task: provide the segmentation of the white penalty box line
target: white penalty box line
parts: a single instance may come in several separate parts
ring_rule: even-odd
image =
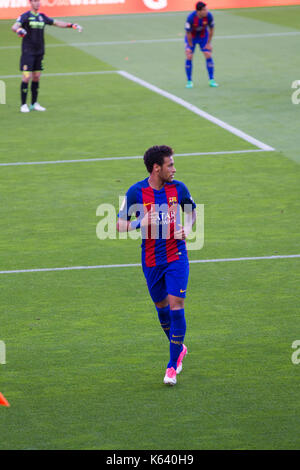
[[[239,150],[235,151],[211,152],[203,152],[187,154],[182,154],[182,156],[199,155],[210,155],[242,153],[247,153],[255,151],[275,151],[275,149],[269,145],[264,143],[240,130],[206,112],[194,105],[181,98],[129,73],[125,71],[119,71],[102,71],[82,72],[54,73],[44,74],[45,77],[66,76],[94,75],[113,74],[117,74],[157,94],[172,101],[199,116],[207,120],[253,145],[256,149]],[[65,163],[86,162],[107,160],[120,159],[128,159],[141,158],[138,156],[134,156],[130,157],[116,157],[80,159],[31,162],[22,162],[0,163],[0,166],[13,166],[24,165]],[[19,75],[8,75],[6,76],[0,76],[0,79],[5,78],[12,78],[19,77]]]
[[[172,101],[199,116],[207,120],[255,146],[255,147],[265,151],[274,151],[275,149],[269,145],[266,144],[240,130],[206,112],[194,105],[181,98],[154,85],[129,73],[125,71],[115,70],[117,71],[104,71],[86,72],[54,73],[44,74],[44,76],[52,77],[57,76],[95,75],[112,74],[117,74],[150,90],[155,93]],[[15,78],[15,75],[0,76],[0,79],[7,78]]]
[[[125,71],[118,71],[118,75],[119,74],[128,79],[178,104],[199,116],[200,116],[233,134],[246,141],[258,148],[265,151],[274,151],[274,148],[264,143],[240,130],[215,117],[208,113],[202,110],[196,106],[168,92],[161,89],[160,88]]]
[[[14,274],[27,273],[50,272],[80,270],[103,269],[125,268],[138,267],[142,267],[141,263],[135,263],[131,264],[119,264],[105,265],[83,266],[64,267],[48,268],[21,269],[17,270],[4,270],[0,271],[0,274]],[[282,259],[291,259],[300,258],[300,254],[293,254],[291,255],[280,255],[264,256],[250,257],[228,258],[213,259],[195,260],[190,260],[189,264],[212,263],[247,261],[275,260]]]

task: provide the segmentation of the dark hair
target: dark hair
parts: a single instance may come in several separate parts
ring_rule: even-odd
[[[207,6],[204,2],[198,1],[200,2],[197,2],[195,7],[197,11],[199,11],[206,7]]]
[[[171,147],[163,145],[159,146],[154,146],[150,148],[145,152],[144,157],[144,162],[147,169],[149,173],[151,173],[153,169],[154,164],[159,164],[157,165],[162,166],[164,162],[164,157],[169,157],[173,155],[173,151]]]

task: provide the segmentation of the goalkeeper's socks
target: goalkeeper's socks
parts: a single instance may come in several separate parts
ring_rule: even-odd
[[[170,332],[170,307],[169,305],[167,306],[162,308],[156,307],[156,308],[161,326],[169,340]]]
[[[190,60],[186,59],[185,65],[185,69],[188,82],[189,81],[193,80],[192,79],[192,60]]]
[[[21,84],[21,101],[22,105],[26,104],[27,99],[28,87],[28,83],[22,81]]]
[[[177,369],[177,362],[180,354],[183,348],[183,343],[185,335],[186,329],[186,325],[184,309],[180,309],[178,310],[170,310],[171,323],[170,334],[170,360],[167,367]]]
[[[32,98],[31,103],[32,105],[36,103],[37,101],[38,94],[39,82],[37,81],[32,81],[31,84],[31,90]]]
[[[214,78],[214,62],[212,58],[207,58],[206,60],[206,64],[207,70],[209,77],[210,80]]]

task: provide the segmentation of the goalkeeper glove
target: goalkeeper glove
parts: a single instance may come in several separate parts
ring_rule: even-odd
[[[78,30],[78,32],[82,32],[82,28],[83,29],[79,24],[68,23],[68,27],[71,28]]]
[[[79,33],[80,32],[81,33],[83,28],[78,24],[73,24],[73,29],[77,29]]]
[[[24,29],[20,27],[20,29],[19,27],[16,31],[16,33],[19,37],[23,37],[22,38],[27,35],[27,31]]]

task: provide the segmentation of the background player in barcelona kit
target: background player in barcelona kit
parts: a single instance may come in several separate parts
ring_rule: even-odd
[[[144,162],[150,176],[130,187],[118,215],[117,229],[121,232],[142,228],[142,266],[150,295],[156,307],[160,323],[169,340],[170,359],[166,371],[164,379],[164,384],[176,385],[176,375],[182,371],[182,361],[187,352],[187,347],[183,344],[186,330],[186,324],[184,308],[189,272],[189,265],[185,240],[196,220],[196,206],[186,186],[181,182],[174,179],[176,170],[174,166],[173,151],[169,146],[153,146],[144,153]],[[185,226],[180,225],[180,206],[188,215]],[[132,215],[136,216],[136,220],[131,220]]]
[[[12,29],[18,36],[23,38],[22,43],[22,52],[20,62],[20,69],[22,72],[21,95],[21,112],[29,112],[30,110],[45,111],[46,109],[37,102],[39,84],[42,68],[42,63],[45,50],[44,45],[44,31],[45,25],[54,25],[63,28],[73,28],[81,32],[82,28],[78,24],[68,23],[47,17],[44,13],[39,13],[40,4],[40,0],[30,0],[31,10],[26,12],[20,16],[12,27]],[[26,103],[29,83],[31,79],[31,91],[32,97],[30,109]]]
[[[205,2],[196,2],[196,10],[187,17],[185,28],[186,32],[185,39],[185,50],[186,56],[185,69],[187,77],[187,81],[186,88],[193,88],[192,75],[192,61],[196,45],[198,44],[205,57],[206,61],[207,70],[209,78],[209,84],[212,88],[218,86],[214,79],[214,63],[212,57],[212,49],[211,42],[214,30],[214,22],[213,15],[208,11]]]

